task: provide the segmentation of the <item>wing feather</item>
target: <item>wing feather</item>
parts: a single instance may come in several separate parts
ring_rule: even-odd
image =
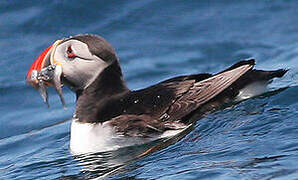
[[[165,131],[171,129],[178,129],[185,126],[180,120],[198,108],[203,105],[222,92],[231,85],[244,74],[253,68],[254,63],[247,64],[241,64],[233,69],[230,69],[205,79],[198,81],[194,79],[180,80],[182,78],[177,78],[172,81],[168,80],[159,84],[155,85],[150,88],[136,92],[142,95],[152,97],[158,96],[164,90],[164,95],[168,92],[172,92],[167,98],[166,103],[160,104],[160,108],[156,111],[147,113],[135,114],[131,110],[131,113],[119,115],[109,120],[110,125],[112,126],[117,133],[127,136],[136,137],[154,137],[161,134]],[[155,104],[150,101],[141,100],[141,102],[150,102],[149,105]],[[137,106],[133,106],[130,108],[134,108]]]
[[[174,121],[178,120],[192,111],[196,109],[200,106],[213,98],[227,88],[234,82],[254,66],[251,64],[246,64],[234,69],[227,71],[221,73],[204,80],[194,83],[192,87],[172,104],[166,113],[168,114],[166,121]]]

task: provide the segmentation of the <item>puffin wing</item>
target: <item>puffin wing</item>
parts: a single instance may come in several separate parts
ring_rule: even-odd
[[[183,76],[170,79],[145,89],[133,92],[131,95],[123,98],[127,98],[122,102],[127,102],[129,106],[124,106],[127,114],[119,114],[110,119],[108,122],[117,133],[125,136],[150,138],[151,137],[156,137],[156,135],[160,135],[167,130],[177,130],[187,126],[179,121],[184,117],[192,112],[202,105],[207,102],[227,88],[248,71],[252,69],[254,65],[254,61],[245,61],[234,68],[227,71],[224,71],[213,76],[207,74],[203,74],[187,76]],[[134,98],[139,99],[139,103],[131,103]],[[110,110],[114,109],[115,104],[111,104],[114,105],[106,109]],[[155,103],[154,100],[160,100]],[[160,96],[160,98],[155,98]]]
[[[242,61],[242,63],[236,63],[240,65],[233,68],[234,69],[229,69],[204,80],[194,83],[192,87],[181,96],[175,100],[173,104],[169,107],[165,114],[160,117],[163,121],[178,121],[182,118],[213,98],[227,88],[238,79],[247,72],[252,69],[255,63],[253,59],[248,61]]]

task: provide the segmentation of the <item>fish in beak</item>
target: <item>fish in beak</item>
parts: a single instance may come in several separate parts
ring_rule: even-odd
[[[62,92],[62,85],[61,81],[62,71],[62,66],[59,62],[55,61],[54,56],[56,49],[56,48],[61,42],[61,40],[57,40],[54,44],[50,46],[42,52],[38,58],[34,61],[29,70],[26,76],[26,82],[39,91],[40,94],[44,101],[47,105],[49,108],[48,93],[47,87],[49,86],[53,86],[56,90],[59,95],[61,102],[65,109],[66,107],[65,100],[64,100]]]

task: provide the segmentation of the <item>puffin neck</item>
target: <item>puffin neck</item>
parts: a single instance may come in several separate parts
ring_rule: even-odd
[[[75,114],[80,122],[93,123],[98,123],[97,111],[110,99],[115,96],[115,97],[119,95],[124,94],[130,91],[125,84],[123,78],[121,69],[118,61],[115,60],[101,72],[89,86],[83,90],[76,90],[77,98],[76,112]]]

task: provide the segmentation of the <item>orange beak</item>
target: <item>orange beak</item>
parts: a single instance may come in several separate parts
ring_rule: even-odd
[[[64,107],[66,107],[64,99],[62,95],[62,87],[61,89],[62,84],[61,83],[62,67],[58,61],[57,63],[54,59],[54,52],[61,41],[62,40],[58,40],[52,45],[45,49],[33,63],[30,68],[26,76],[26,82],[39,91],[39,92],[43,99],[45,103],[49,106],[48,99],[48,95],[47,86],[54,86],[60,97],[62,103]],[[45,79],[46,76],[49,79]]]
[[[44,66],[45,68],[45,63],[47,58],[49,58],[51,50],[53,45],[50,45],[49,47],[45,49],[33,63],[30,68],[26,76],[26,78],[27,82],[31,80],[32,72],[34,70],[38,71],[39,73]]]

